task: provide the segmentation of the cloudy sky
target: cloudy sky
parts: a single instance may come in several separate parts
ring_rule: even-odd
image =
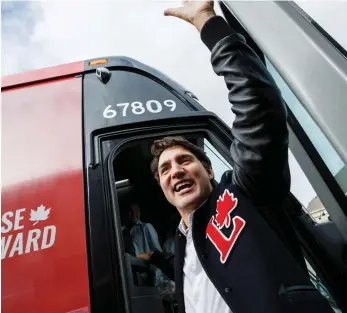
[[[117,55],[125,55],[157,68],[194,92],[206,108],[220,115],[230,125],[233,120],[223,79],[215,75],[209,61],[210,53],[201,42],[197,31],[190,25],[174,18],[162,16],[165,8],[178,6],[181,1],[172,1],[128,0],[124,1],[115,0],[111,1],[12,1],[2,2],[1,61],[2,76],[28,70],[102,56]],[[303,1],[299,4],[347,49],[347,37],[343,31],[347,29],[347,1]],[[315,193],[303,175],[295,160],[291,159],[293,182],[293,191],[305,206],[314,197]]]

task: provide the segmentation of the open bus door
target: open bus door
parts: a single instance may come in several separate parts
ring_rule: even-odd
[[[249,2],[221,1],[220,6],[227,22],[245,36],[248,42],[263,60],[277,83],[287,104],[289,115],[288,123],[290,134],[290,150],[318,196],[311,203],[317,202],[325,209],[313,212],[303,207],[298,200],[288,201],[288,215],[302,245],[312,278],[323,293],[331,295],[333,307],[338,311],[347,311],[347,158],[347,130],[345,126],[347,90],[347,52],[293,2],[274,1],[260,2]],[[292,176],[292,193],[296,183],[295,177]],[[319,219],[312,218],[314,214],[320,214]],[[309,266],[314,264],[314,270]]]

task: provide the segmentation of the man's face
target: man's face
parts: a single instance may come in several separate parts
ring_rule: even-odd
[[[212,186],[210,181],[213,177],[213,170],[211,169],[207,170],[197,158],[188,150],[180,146],[174,146],[163,151],[159,159],[158,170],[160,185],[168,201],[177,208],[182,210],[189,209],[195,209],[200,206],[203,201],[207,199],[212,190]]]

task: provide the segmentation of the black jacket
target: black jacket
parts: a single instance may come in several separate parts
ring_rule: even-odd
[[[280,208],[290,188],[290,180],[288,160],[288,132],[286,124],[286,109],[279,90],[269,72],[256,54],[246,43],[243,37],[233,31],[221,17],[214,17],[205,24],[201,33],[202,40],[212,52],[211,60],[213,68],[217,75],[224,77],[229,93],[229,98],[235,117],[232,132],[234,138],[230,151],[234,163],[232,172],[226,172],[206,203],[195,212],[192,227],[194,245],[200,261],[206,273],[230,308],[233,313],[283,313],[332,312],[328,303],[312,285],[307,274],[297,260],[293,257],[296,243],[291,229],[285,225],[285,218]],[[176,235],[174,266],[174,276],[180,313],[185,313],[183,289],[183,270],[186,240],[179,230]],[[168,276],[172,277],[172,258],[167,258],[166,262],[160,262],[160,256],[154,252],[152,261],[161,263],[161,267]]]

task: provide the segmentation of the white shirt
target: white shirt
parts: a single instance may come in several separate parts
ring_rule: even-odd
[[[189,224],[187,230],[182,219],[179,225],[179,229],[186,238],[186,246],[184,264],[183,272],[184,274],[184,284],[183,288],[184,292],[185,312],[188,313],[210,313],[214,312],[223,313],[233,313],[230,309],[213,284],[208,277],[199,260],[195,249],[192,237],[192,227],[193,213],[189,214],[188,221]]]

